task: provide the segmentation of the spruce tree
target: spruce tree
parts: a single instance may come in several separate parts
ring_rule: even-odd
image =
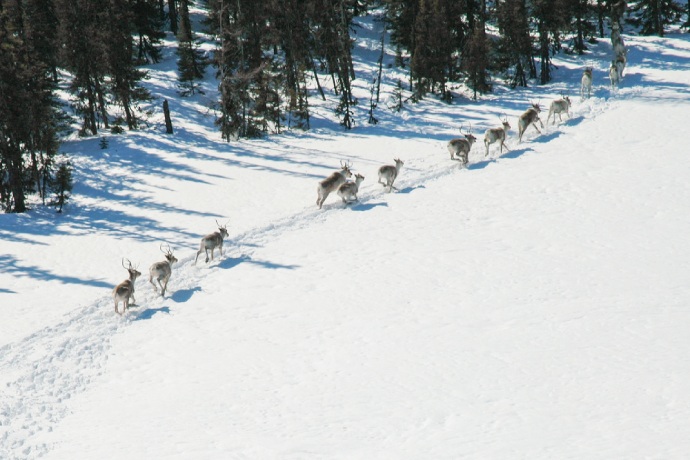
[[[443,100],[450,100],[450,93],[447,87],[448,80],[453,71],[454,62],[453,57],[454,48],[451,32],[451,25],[448,21],[450,15],[445,0],[420,0],[420,7],[415,23],[415,47],[411,59],[411,74],[416,86],[415,91],[419,98],[428,92],[439,92]]]
[[[170,27],[171,32],[176,36],[178,32],[178,15],[177,0],[167,0],[168,6],[168,16]]]
[[[641,35],[653,35],[664,36],[664,31],[669,25],[678,23],[681,17],[684,12],[681,6],[673,0],[642,0],[630,6],[631,18],[627,21],[640,28]]]
[[[179,11],[179,20],[180,18],[178,37],[179,42],[177,51],[178,57],[177,65],[178,69],[178,78],[181,96],[187,96],[195,94],[197,92],[203,94],[197,81],[203,78],[206,65],[206,61],[202,51],[199,48],[199,44],[195,41],[190,19],[189,17],[188,0],[180,0]]]
[[[540,83],[545,84],[552,80],[551,72],[553,65],[551,59],[552,56],[561,49],[561,38],[563,33],[569,26],[569,22],[571,10],[567,0],[533,0],[532,5],[532,13],[537,23],[540,63]]]
[[[102,56],[107,56],[104,31],[107,27],[108,0],[55,0],[56,14],[59,20],[58,39],[60,43],[59,56],[61,65],[73,75],[69,88],[73,96],[72,104],[77,114],[83,118],[83,124],[79,134],[88,134],[97,135],[100,121],[107,129],[109,126],[106,97],[107,88],[106,84],[107,62]]]
[[[271,58],[264,50],[265,41],[272,37],[264,33],[268,18],[267,4],[250,0],[237,0],[226,4],[220,2],[217,6],[226,8],[215,11],[219,19],[220,50],[216,54],[221,97],[220,106],[221,115],[217,122],[225,139],[229,140],[241,137],[257,137],[264,134],[269,125],[278,125],[273,110],[264,110],[269,106],[262,102],[271,98],[267,93],[273,91],[273,80],[267,72],[272,68]]]
[[[26,198],[29,193],[38,192],[43,193],[41,178],[52,167],[52,159],[58,148],[57,133],[61,126],[58,105],[54,96],[55,84],[51,70],[52,63],[43,60],[47,56],[41,51],[42,35],[34,32],[38,29],[28,25],[34,12],[29,8],[23,8],[19,1],[0,1],[0,89],[0,164],[0,206],[6,212],[23,212],[27,210]]]
[[[563,4],[564,10],[562,13],[566,16],[565,19],[572,17],[572,25],[568,28],[574,32],[574,40],[573,49],[577,54],[582,55],[588,48],[586,44],[588,40],[596,35],[596,26],[594,21],[597,11],[596,6],[592,4],[587,0],[566,0]]]
[[[498,51],[500,58],[498,65],[507,71],[512,87],[519,86],[527,86],[527,79],[536,77],[536,70],[532,56],[532,43],[530,34],[529,17],[526,0],[506,0],[498,4],[498,23],[500,35]]]
[[[275,17],[277,40],[283,55],[282,64],[279,60],[277,71],[282,75],[284,100],[286,104],[287,126],[302,129],[309,129],[308,93],[306,83],[306,75],[309,70],[315,71],[310,56],[310,49],[308,15],[308,11],[301,0],[276,0]]]
[[[48,68],[54,80],[57,80],[57,70],[58,48],[57,33],[58,23],[53,0],[24,0],[24,14],[25,18],[24,25],[27,29],[25,33],[31,39],[33,48],[41,60]]]
[[[310,11],[313,23],[312,30],[313,49],[315,58],[319,60],[331,76],[333,83],[334,90],[339,97],[339,101],[335,111],[341,125],[350,130],[355,124],[353,107],[358,103],[352,93],[351,83],[355,76],[351,53],[352,41],[349,33],[352,23],[352,11],[345,0],[314,0]]]
[[[137,38],[137,64],[142,64],[151,62],[156,63],[160,61],[161,57],[160,43],[165,36],[163,29],[163,21],[160,11],[160,4],[159,0],[132,0],[132,6],[135,35]]]
[[[64,206],[70,197],[73,188],[72,165],[69,160],[64,160],[59,163],[55,176],[51,182],[51,190],[55,196],[52,204],[58,208],[56,212],[61,213]]]
[[[489,51],[489,43],[483,25],[477,23],[475,30],[467,44],[463,59],[463,69],[466,73],[469,86],[474,92],[474,98],[476,101],[478,93],[485,93],[489,91],[490,87],[487,81],[486,70],[489,65],[489,61],[488,57]]]
[[[104,41],[108,66],[108,73],[111,79],[112,94],[115,102],[122,108],[128,129],[132,130],[137,128],[140,122],[136,109],[140,102],[150,100],[150,93],[139,82],[146,77],[146,73],[136,67],[136,61],[132,36],[134,29],[134,16],[129,4],[128,0],[110,0],[107,12],[108,20],[104,27],[107,37]]]
[[[419,0],[388,0],[385,2],[387,9],[387,15],[391,32],[391,42],[401,48],[410,52],[415,49],[415,23],[420,4]]]

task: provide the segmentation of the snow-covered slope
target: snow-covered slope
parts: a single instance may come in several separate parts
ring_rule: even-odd
[[[357,129],[345,133],[330,119],[328,103],[318,108],[313,131],[228,144],[221,141],[206,106],[213,90],[188,101],[174,97],[174,56],[152,69],[151,90],[172,102],[176,134],[166,138],[158,120],[152,129],[109,138],[109,147],[101,150],[98,139],[71,140],[63,145],[77,166],[75,196],[62,217],[40,209],[21,216],[0,216],[2,247],[0,290],[0,458],[391,459],[536,459],[684,458],[690,450],[690,387],[689,304],[690,161],[682,134],[688,109],[690,42],[683,36],[660,39],[629,36],[629,66],[620,90],[611,94],[603,75],[611,48],[604,41],[586,58],[562,56],[554,85],[517,91],[502,90],[482,101],[443,105],[427,100],[397,115],[381,108],[379,126],[368,126],[362,105]],[[520,145],[514,130],[507,141],[511,152],[484,158],[482,143],[473,147],[468,170],[449,160],[445,145],[461,124],[471,122],[478,137],[505,112],[513,124],[531,99],[546,104],[563,91],[573,96],[572,117],[539,133],[530,130]],[[345,208],[333,194],[321,211],[316,208],[316,182],[336,168],[346,158],[364,176],[359,203]],[[137,305],[123,317],[114,314],[110,290],[127,275],[119,263],[126,256],[144,273],[136,284]],[[161,259],[160,242],[169,242],[178,258],[165,299],[156,296],[148,282],[148,266]],[[209,264],[193,264],[200,237],[216,228],[229,220],[224,256]],[[405,160],[395,193],[386,193],[377,182],[377,168],[396,157]],[[586,60],[596,64],[595,97],[582,102],[577,95],[580,70]],[[359,97],[365,98],[374,62],[359,60]],[[367,41],[362,39],[357,57],[366,56]]]

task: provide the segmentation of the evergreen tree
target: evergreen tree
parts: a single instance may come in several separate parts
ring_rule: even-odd
[[[497,15],[500,37],[498,50],[500,58],[498,65],[508,71],[512,87],[519,86],[527,86],[527,78],[536,78],[536,69],[532,55],[532,43],[530,34],[529,19],[526,0],[507,0],[498,4],[498,15]]]
[[[453,70],[454,61],[453,56],[453,42],[450,32],[451,26],[448,21],[449,13],[444,0],[420,0],[419,13],[416,18],[415,25],[415,47],[411,59],[411,75],[416,86],[415,90],[417,97],[421,97],[428,92],[434,92],[439,91],[443,100],[450,100],[450,94],[446,85]]]
[[[561,33],[565,30],[568,25],[569,14],[568,7],[566,0],[533,0],[533,9],[532,13],[537,21],[537,28],[539,44],[540,66],[540,83],[545,84],[551,81],[551,56],[561,48]]]
[[[279,62],[276,71],[283,75],[283,92],[286,105],[288,127],[296,127],[302,129],[309,129],[308,93],[306,83],[306,74],[313,66],[310,57],[309,24],[308,26],[307,12],[301,0],[277,0],[275,6],[277,39],[284,57],[282,67]]]
[[[347,129],[351,129],[355,123],[353,107],[357,102],[352,93],[351,81],[355,78],[354,68],[351,55],[352,41],[349,33],[352,23],[352,11],[348,6],[345,0],[314,0],[311,4],[310,15],[312,19],[313,47],[315,57],[323,63],[333,82],[334,90],[340,97],[335,111],[340,120],[340,124]]]
[[[598,7],[592,4],[587,0],[566,0],[563,4],[566,22],[569,17],[573,17],[572,25],[568,28],[575,33],[573,48],[577,54],[582,55],[588,49],[586,43],[589,38],[593,37],[596,33],[596,26],[594,22]],[[565,26],[567,29],[567,21]],[[603,29],[603,21],[601,24]]]
[[[30,33],[36,29],[28,25],[32,11],[16,0],[0,0],[0,90],[0,207],[7,212],[24,212],[27,208],[26,201],[27,193],[43,192],[41,176],[52,168],[52,160],[58,148],[57,133],[61,126],[58,106],[54,96],[55,84],[49,63],[43,61],[44,54],[40,50],[43,36]]]
[[[160,61],[161,56],[160,45],[161,41],[165,36],[163,29],[163,20],[160,11],[161,6],[159,0],[132,0],[132,7],[135,32],[137,39],[137,64],[142,64],[152,62],[156,63]]]
[[[122,108],[128,129],[132,130],[138,128],[139,118],[136,113],[136,108],[140,102],[150,100],[150,93],[139,82],[146,77],[146,73],[136,67],[132,34],[134,30],[134,16],[129,4],[128,0],[111,0],[107,11],[108,19],[105,29],[107,33],[107,38],[104,42],[108,64],[108,72],[111,79],[112,94],[115,102]]]
[[[57,33],[58,23],[55,11],[53,0],[24,0],[24,27],[27,29],[25,35],[30,38],[34,50],[37,54],[42,62],[47,66],[52,75],[54,80],[57,80],[57,68],[58,50]]]
[[[609,0],[596,0],[596,11],[598,24],[599,36],[600,38],[604,38],[604,19],[606,15],[606,7],[605,3]]]
[[[490,87],[486,79],[486,70],[489,65],[488,53],[489,51],[489,43],[486,36],[486,32],[483,25],[479,23],[475,26],[475,30],[467,44],[463,60],[463,70],[466,72],[469,86],[474,92],[474,98],[476,101],[478,93],[485,93],[489,91]]]
[[[65,160],[59,163],[55,176],[51,182],[51,190],[55,196],[52,204],[58,208],[56,212],[61,213],[64,206],[70,197],[73,186],[73,182],[72,173],[73,169],[70,160]]]
[[[396,85],[393,90],[391,98],[391,103],[389,107],[392,111],[396,112],[400,112],[404,106],[403,89],[403,83],[399,78],[396,82]]]
[[[55,0],[56,12],[59,21],[58,38],[61,45],[59,55],[61,66],[73,75],[69,88],[74,97],[73,106],[77,114],[83,117],[83,124],[80,134],[98,134],[99,121],[108,129],[109,123],[107,114],[105,77],[107,73],[107,63],[102,57],[107,55],[103,32],[106,28],[108,5],[108,0]]]
[[[178,54],[178,59],[177,63],[178,69],[179,94],[184,97],[197,93],[204,94],[200,87],[199,81],[204,77],[206,62],[202,51],[200,50],[197,42],[189,41],[179,41],[177,52]]]
[[[206,65],[206,60],[202,52],[199,48],[199,44],[195,41],[189,16],[188,0],[180,0],[179,12],[180,24],[178,37],[179,42],[177,51],[178,55],[178,78],[180,90],[180,95],[185,96],[191,95],[197,92],[203,93],[199,88],[197,81],[203,78]]]
[[[640,28],[641,35],[653,35],[664,36],[664,31],[666,27],[672,24],[678,23],[683,13],[682,7],[673,0],[641,0],[630,6],[631,19],[627,20],[632,24]]]
[[[219,20],[220,49],[216,54],[221,97],[220,106],[221,115],[216,122],[220,127],[224,138],[228,140],[240,137],[255,137],[263,135],[271,126],[276,127],[280,124],[279,111],[274,110],[276,80],[271,72],[273,68],[270,54],[265,52],[264,46],[275,37],[266,31],[266,27],[269,22],[269,4],[247,0],[237,0],[229,3],[220,2],[215,5],[220,8],[216,13]]]
[[[387,15],[391,32],[391,42],[403,49],[410,51],[416,49],[415,38],[415,23],[420,4],[419,0],[385,0],[385,4],[387,9]]]
[[[178,32],[178,15],[177,0],[167,0],[168,6],[168,16],[170,27],[171,32],[176,36]]]

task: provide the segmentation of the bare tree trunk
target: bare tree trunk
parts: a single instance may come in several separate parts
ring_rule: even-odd
[[[169,106],[167,99],[163,101],[163,108],[165,120],[166,129],[166,133],[169,134],[173,134],[173,129],[170,115]]]

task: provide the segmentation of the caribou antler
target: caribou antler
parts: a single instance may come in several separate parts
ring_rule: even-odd
[[[173,250],[169,245],[168,243],[165,243],[165,249],[163,243],[161,243],[160,248],[161,252],[165,255],[171,255],[173,254]]]

